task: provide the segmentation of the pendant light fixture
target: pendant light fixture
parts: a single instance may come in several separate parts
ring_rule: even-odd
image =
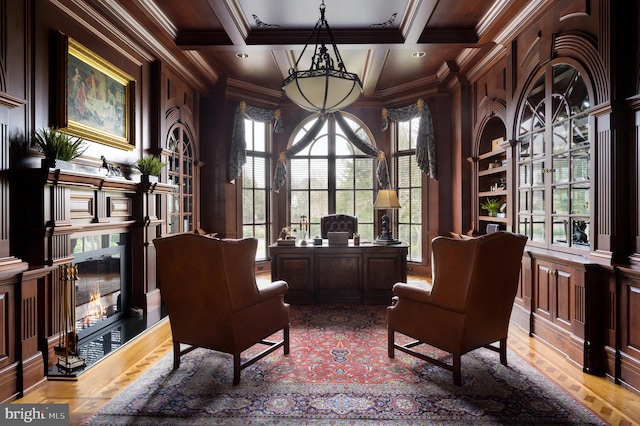
[[[360,95],[362,91],[362,85],[357,74],[348,72],[342,60],[328,23],[325,18],[325,11],[326,7],[323,0],[320,6],[320,17],[294,67],[289,70],[289,75],[283,82],[283,89],[288,98],[302,108],[312,112],[329,113],[338,111],[352,104]],[[315,48],[310,68],[302,71],[298,70],[299,63],[306,50],[315,38]],[[321,36],[323,28],[326,29],[333,51],[334,59]]]

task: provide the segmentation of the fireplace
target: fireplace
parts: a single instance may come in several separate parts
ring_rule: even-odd
[[[77,267],[78,278],[75,284],[75,327],[79,344],[107,327],[124,318],[128,308],[127,299],[127,284],[128,280],[127,269],[127,234],[117,233],[100,235],[84,236],[71,239],[71,245],[74,258],[74,263]]]

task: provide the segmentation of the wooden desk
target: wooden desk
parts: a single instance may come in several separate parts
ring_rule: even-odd
[[[406,282],[407,274],[406,258],[409,247],[405,244],[382,246],[369,243],[354,247],[351,240],[347,246],[329,246],[325,239],[322,246],[309,245],[305,246],[280,246],[273,244],[269,247],[272,266],[272,280],[282,279],[288,282],[289,290],[285,297],[286,301],[295,304],[338,303],[391,304],[392,286],[397,282]]]

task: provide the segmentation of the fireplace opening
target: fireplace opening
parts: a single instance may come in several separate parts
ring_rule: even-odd
[[[71,246],[74,259],[72,263],[77,270],[77,278],[73,286],[75,305],[76,356],[83,361],[83,366],[77,369],[73,368],[65,369],[56,364],[48,368],[48,380],[75,380],[79,375],[114,351],[133,339],[157,322],[155,318],[151,323],[146,314],[141,315],[138,311],[131,314],[129,296],[131,292],[131,283],[130,260],[131,252],[128,233],[113,233],[100,235],[76,236],[71,238]],[[157,320],[164,318],[167,313],[163,311]]]
[[[75,283],[75,326],[78,343],[95,333],[123,318],[128,310],[126,285],[128,281],[127,276],[127,234],[119,233],[91,236],[85,236],[71,239],[74,262],[78,271],[78,278]]]

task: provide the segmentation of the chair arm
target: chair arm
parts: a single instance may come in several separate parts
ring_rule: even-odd
[[[421,285],[403,283],[399,282],[393,286],[393,294],[401,298],[406,298],[411,299],[418,302],[426,303],[430,303],[431,299],[431,286],[427,284],[423,286]]]
[[[288,291],[288,284],[283,280],[277,280],[269,283],[261,282],[258,286],[258,291],[260,296],[260,300],[266,300],[275,297],[283,295]]]

